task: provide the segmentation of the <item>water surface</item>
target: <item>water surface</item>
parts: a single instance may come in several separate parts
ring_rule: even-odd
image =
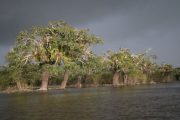
[[[150,85],[130,87],[118,88],[105,87],[95,88],[89,88],[75,89],[71,88],[64,90],[53,90],[46,92],[36,92],[22,93],[4,94],[0,94],[0,120],[180,120],[180,83],[167,83],[169,84]]]

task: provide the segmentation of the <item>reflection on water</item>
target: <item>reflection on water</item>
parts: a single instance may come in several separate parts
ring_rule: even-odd
[[[55,90],[49,91],[45,93],[43,92],[20,93],[8,94],[0,94],[0,120],[180,120],[180,83],[172,83],[170,84],[165,84],[146,86],[142,86],[119,88],[104,87],[98,88],[87,88],[77,89]]]

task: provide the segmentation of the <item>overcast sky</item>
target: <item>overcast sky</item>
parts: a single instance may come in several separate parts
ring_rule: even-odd
[[[101,46],[94,47],[93,49],[96,53],[101,54],[105,52],[110,49],[117,50],[121,47],[130,48],[135,52],[139,52],[151,48],[151,53],[158,55],[158,63],[166,62],[180,67],[180,4],[180,0],[0,0],[0,64],[4,64],[4,56],[13,45],[15,41],[17,35],[19,31],[26,29],[34,25],[39,25],[46,24],[50,21],[59,20],[64,20],[70,24],[76,27],[81,28],[89,28],[91,32],[101,37],[105,40],[105,44]]]

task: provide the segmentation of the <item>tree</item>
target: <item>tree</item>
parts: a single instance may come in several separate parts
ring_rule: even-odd
[[[34,27],[26,31],[21,31],[17,37],[16,44],[13,49],[20,62],[19,64],[21,65],[29,63],[33,64],[37,64],[41,66],[42,75],[41,73],[42,84],[40,90],[47,90],[48,82],[50,75],[54,73],[56,71],[58,71],[59,67],[64,67],[65,69],[64,76],[64,80],[61,85],[62,90],[66,87],[66,82],[67,84],[69,70],[77,63],[78,59],[82,58],[86,56],[91,53],[90,47],[91,45],[101,43],[102,41],[101,39],[92,34],[90,34],[88,30],[82,29],[77,29],[73,27],[62,21],[58,21],[56,22],[52,22],[50,23],[46,26],[42,26]]]
[[[6,67],[7,70],[9,74],[8,73],[8,78],[15,83],[16,83],[16,85],[18,89],[18,90],[22,90],[26,89],[28,84],[32,84],[34,80],[35,81],[38,77],[38,73],[39,69],[37,65],[31,64],[28,62],[26,64],[22,64],[21,62],[21,58],[19,57],[22,57],[17,55],[19,54],[16,54],[16,50],[13,49],[7,54],[6,59],[8,63],[8,65]]]
[[[9,63],[7,68],[10,74],[10,78],[15,82],[18,89],[21,90],[25,89],[25,81],[23,79],[23,66],[24,68],[23,64],[20,63],[20,57],[15,53],[16,51],[12,49],[11,52],[10,51],[6,57],[6,59],[8,62]]]
[[[107,56],[109,63],[110,66],[109,67],[111,71],[113,71],[114,74],[113,79],[113,84],[114,86],[118,86],[120,85],[119,80],[119,74],[122,74],[124,78],[124,84],[127,84],[128,82],[128,77],[129,73],[133,70],[134,66],[134,64],[132,54],[130,50],[128,49],[119,49],[119,51],[115,53],[111,51],[108,51]]]
[[[166,82],[171,80],[172,79],[171,76],[172,71],[173,73],[173,69],[172,65],[168,64],[162,64],[159,68],[160,71],[162,75],[164,81]]]
[[[102,79],[100,78],[102,73],[106,68],[105,61],[103,57],[102,56],[98,56],[94,54],[87,60],[89,61],[86,61],[83,68],[84,68],[85,72],[87,75],[87,76],[91,76],[90,78],[92,79],[95,86],[98,86],[99,84],[98,80]]]
[[[105,67],[103,61],[104,63],[103,57],[99,56],[95,54],[92,53],[90,54],[83,59],[79,59],[77,65],[76,63],[76,67],[72,70],[74,75],[77,77],[77,82],[76,86],[79,88],[81,88],[82,84],[81,86],[82,78],[85,78],[85,83],[87,79],[89,80],[93,80],[93,82],[97,87],[98,83],[96,78],[97,76],[99,77],[101,72],[103,72],[103,70]]]
[[[155,57],[157,56],[153,55],[148,56],[147,53],[143,53],[141,54],[137,54],[134,58],[135,64],[140,71],[145,75],[146,75],[147,79],[149,80],[151,79],[150,75],[151,76],[157,71],[158,67],[158,65],[152,61],[157,58]],[[144,82],[146,82],[145,80]]]

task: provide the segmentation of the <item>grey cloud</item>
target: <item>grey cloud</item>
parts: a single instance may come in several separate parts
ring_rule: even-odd
[[[15,39],[15,37],[20,30],[24,29],[33,25],[45,24],[49,21],[54,20],[60,20],[62,19],[76,26],[80,24],[85,24],[91,21],[99,19],[104,16],[105,16],[114,12],[119,8],[121,8],[125,2],[121,0],[115,1],[117,0],[108,1],[110,0],[37,0],[30,0],[32,1],[26,0],[3,0],[5,1],[1,1],[0,8],[0,24],[1,44],[12,44],[12,43]]]
[[[158,62],[160,63],[164,62],[172,64],[176,66],[180,66],[180,55],[178,54],[180,42],[179,37],[180,39],[180,14],[177,13],[180,11],[180,2],[175,2],[165,1],[162,5],[162,1],[158,3],[150,3],[141,5],[137,5],[132,6],[131,10],[128,10],[125,12],[126,14],[117,13],[110,16],[108,16],[100,21],[96,21],[82,27],[89,27],[93,31],[99,35],[105,38],[105,46],[95,47],[95,51],[98,53],[103,53],[101,52],[108,49],[112,49],[116,50],[121,47],[126,47],[131,49],[136,52],[146,50],[144,49],[152,48],[151,54],[155,54],[158,55]],[[140,6],[139,8],[136,6]]]
[[[10,50],[11,46],[1,46],[0,44],[0,65],[4,63],[5,63],[5,59],[4,59],[6,55],[6,53]]]

